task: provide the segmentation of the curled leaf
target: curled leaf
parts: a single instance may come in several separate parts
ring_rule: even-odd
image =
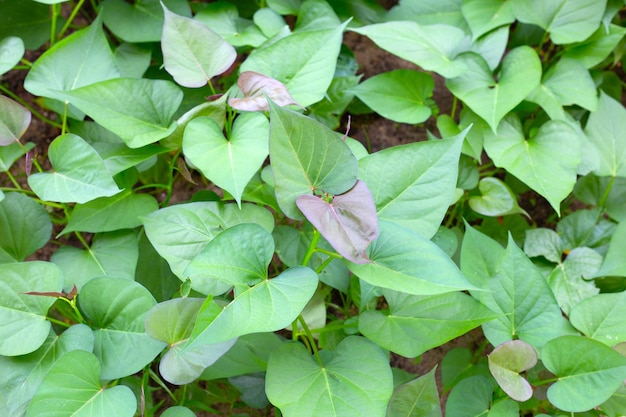
[[[279,106],[296,105],[301,106],[292,98],[284,84],[279,81],[265,75],[252,71],[245,71],[240,74],[237,84],[244,97],[242,98],[230,98],[228,103],[232,107],[238,110],[245,111],[269,111],[269,106],[266,96]]]

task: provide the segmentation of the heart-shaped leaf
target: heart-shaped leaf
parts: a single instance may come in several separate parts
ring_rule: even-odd
[[[48,262],[34,261],[25,263],[15,263],[0,265],[0,312],[2,312],[3,322],[0,328],[0,355],[11,356],[29,354],[39,348],[45,341],[52,325],[45,319],[49,309],[56,300],[55,296],[51,297],[27,294],[29,292],[60,292],[63,285],[63,279],[60,268]]]
[[[527,214],[518,204],[515,195],[504,182],[494,177],[487,177],[480,180],[479,185],[479,189],[482,195],[469,198],[469,206],[475,211],[483,215],[495,217],[519,213]]]
[[[81,350],[74,350],[62,356],[55,364],[46,375],[29,405],[26,417],[35,417],[40,416],[59,417],[82,414],[94,417],[116,416],[121,417],[132,417],[135,413],[137,406],[135,396],[129,388],[123,385],[117,385],[110,388],[103,387],[101,383],[100,364],[97,359],[92,353]]]
[[[386,417],[441,417],[441,408],[435,375],[436,367],[427,373],[395,388],[393,395],[388,404]]]
[[[106,168],[103,160],[91,146],[78,136],[70,133],[58,137],[49,145],[48,156],[55,171],[48,173],[37,173],[30,176],[28,182],[33,191],[43,200],[50,201],[85,203],[100,197],[105,197],[117,194],[120,190]]]
[[[387,404],[393,392],[393,380],[387,358],[380,348],[362,337],[350,336],[340,342],[334,351],[320,351],[321,363],[316,361],[301,343],[286,343],[270,356],[266,377],[266,391],[268,399],[279,408],[285,417],[358,417],[362,416],[377,417],[385,416]]]
[[[178,15],[170,11],[163,4],[164,18],[163,32],[161,40],[161,44],[165,69],[170,73],[178,84],[190,88],[204,86],[215,76],[223,73],[231,66],[237,55],[236,50],[216,33],[199,21]]]
[[[532,138],[526,139],[524,135],[522,126],[517,114],[510,114],[500,123],[496,134],[486,130],[484,140],[484,148],[497,167],[502,167],[547,199],[556,212],[560,213],[560,202],[571,193],[576,182],[578,166],[581,162],[581,147],[578,134],[568,123],[557,120],[552,120],[543,124]],[[556,159],[553,155],[560,155]]]
[[[598,151],[600,156],[600,164],[598,168],[592,172],[599,176],[626,177],[626,138],[622,133],[626,127],[626,110],[620,103],[603,92],[601,92],[597,110],[589,115],[589,119],[585,128],[585,132]]]
[[[258,172],[269,153],[268,136],[269,123],[265,116],[259,113],[243,113],[235,120],[229,137],[225,138],[221,128],[211,117],[199,117],[188,123],[183,136],[183,150],[187,159],[205,175],[210,180],[231,194],[240,206],[243,192],[250,179]]]
[[[0,40],[0,76],[13,68],[20,60],[24,54],[25,50],[24,43],[21,38],[14,36],[10,36]]]
[[[256,48],[263,44],[268,38],[262,31],[259,16],[265,13],[276,16],[278,21],[282,21],[281,28],[285,24],[281,17],[275,12],[271,4],[264,8],[258,9],[254,14],[252,19],[248,19],[240,17],[238,9],[235,4],[223,2],[209,3],[194,15],[194,19],[202,23],[216,32],[230,44],[236,47],[249,46]]]
[[[599,341],[609,346],[613,346],[626,341],[626,329],[624,325],[623,318],[626,313],[626,292],[616,293],[599,294],[581,301],[572,308],[570,316],[571,324],[585,335],[591,338]]]
[[[511,2],[507,0],[475,0],[473,1],[463,2],[461,9],[464,16],[471,30],[474,41],[479,38],[484,34],[498,27],[513,23],[515,19]]]
[[[359,180],[352,189],[343,194],[334,196],[330,203],[319,197],[310,195],[302,195],[297,198],[296,203],[305,216],[330,244],[345,258],[357,264],[369,262],[365,252],[370,243],[378,237],[378,224],[375,205],[371,194],[365,183]]]
[[[493,395],[494,387],[493,381],[484,376],[476,375],[464,379],[457,383],[451,391],[446,402],[445,414],[449,416],[462,417],[475,417],[488,414]]]
[[[239,89],[244,96],[243,98],[232,97],[228,100],[228,104],[235,109],[243,111],[269,111],[269,105],[266,96],[277,105],[282,107],[290,105],[299,105],[291,96],[284,84],[268,76],[252,71],[246,71],[240,74],[237,83]]]
[[[610,398],[613,393],[621,386],[626,378],[626,357],[602,343],[585,337],[577,336],[563,336],[552,340],[545,345],[541,352],[542,361],[548,370],[557,376],[558,380],[549,388],[547,393],[549,401],[560,409],[570,412],[583,412],[594,408]]]
[[[492,374],[502,389],[512,398],[517,401],[523,402],[531,398],[533,392],[532,388],[526,379],[518,374],[535,366],[537,362],[537,353],[532,346],[520,340],[513,340],[504,343],[496,347],[492,353],[488,355],[489,367]]]
[[[587,68],[592,68],[604,60],[614,49],[626,33],[626,29],[618,25],[612,24],[606,29],[601,27],[591,36],[579,43],[572,44],[565,48],[563,58],[571,58],[582,64]]]
[[[510,51],[503,60],[496,81],[484,58],[474,53],[466,53],[457,58],[467,66],[467,70],[457,77],[446,80],[446,85],[452,93],[460,99],[477,114],[485,120],[495,133],[501,119],[530,94],[540,83],[542,70],[540,61],[535,51],[528,46],[520,46]]]
[[[0,146],[6,146],[18,141],[26,131],[31,121],[31,112],[11,99],[0,94]]]

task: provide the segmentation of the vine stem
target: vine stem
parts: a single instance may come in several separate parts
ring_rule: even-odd
[[[319,353],[314,337],[305,321],[303,316],[300,314],[298,317],[298,321],[299,321],[309,341],[309,343],[314,355],[319,363],[320,367],[324,368],[324,364]]]
[[[63,37],[64,33],[68,30],[72,22],[85,1],[86,0],[79,0],[79,1],[72,11],[67,21],[59,33],[58,37],[59,39]]]
[[[601,207],[605,207],[606,201],[614,184],[616,177],[612,176],[607,187],[600,200],[599,201],[598,205]]]
[[[319,242],[321,238],[321,234],[316,230],[314,230],[314,234],[306,253],[301,264],[304,266],[307,266],[312,256],[316,250],[317,245]]]

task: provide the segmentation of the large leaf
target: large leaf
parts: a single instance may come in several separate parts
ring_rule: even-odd
[[[609,346],[613,346],[626,341],[626,327],[623,319],[626,313],[626,291],[621,293],[599,294],[583,300],[572,308],[570,316],[571,324],[585,335],[591,338],[599,341]]]
[[[102,368],[100,375],[101,379],[115,379],[134,374],[140,370],[154,359],[165,347],[165,343],[154,340],[145,332],[144,322],[146,314],[156,303],[149,291],[139,284],[131,280],[111,277],[102,277],[93,279],[84,285],[80,293],[79,305],[83,314],[94,329],[95,340],[94,347],[94,352],[100,361]]]
[[[359,180],[352,189],[343,194],[334,196],[330,203],[319,197],[308,195],[302,195],[298,197],[296,202],[300,210],[330,244],[345,258],[356,263],[365,263],[369,261],[365,253],[368,246],[378,235],[378,225],[375,205],[371,194],[365,183]]]
[[[18,141],[26,131],[31,121],[31,112],[11,99],[0,94],[0,146],[5,146]]]
[[[44,4],[40,4],[32,1],[26,2],[19,0],[4,0],[1,5],[0,22],[0,39],[10,36],[16,36],[23,40],[25,48],[29,50],[37,50],[45,42],[50,39],[51,27],[53,22],[50,16],[50,7]],[[60,27],[64,20],[59,16],[54,23]]]
[[[266,379],[266,392],[269,400],[280,409],[284,417],[358,417],[366,415],[370,417],[385,417],[387,403],[392,395],[393,387],[392,375],[387,358],[378,346],[361,337],[351,336],[339,343],[335,351],[320,351],[321,363],[316,361],[301,343],[286,343],[270,356]]]
[[[74,33],[55,44],[42,55],[33,65],[24,82],[24,88],[34,95],[57,99],[65,102],[66,98],[62,93],[94,83],[119,77],[120,73],[117,65],[101,26],[101,22],[99,18],[88,27]]]
[[[63,279],[60,269],[51,263],[40,261],[0,265],[0,310],[3,320],[0,326],[0,354],[10,356],[21,355],[33,352],[43,344],[49,333],[51,326],[50,322],[46,320],[48,310],[56,300],[55,298],[30,294],[27,292],[60,292],[63,285]]]
[[[509,114],[499,125],[496,134],[486,131],[484,146],[487,153],[493,160],[496,166],[502,167],[547,199],[556,212],[560,214],[560,202],[572,192],[577,176],[577,168],[581,161],[581,147],[578,134],[568,123],[556,120],[548,121],[542,125],[533,137],[526,140],[519,117],[515,114]]]
[[[533,347],[526,343],[520,340],[512,340],[497,346],[488,356],[490,371],[502,389],[512,398],[521,402],[529,400],[533,393],[532,388],[526,379],[518,374],[535,366],[538,358],[537,353]]]
[[[211,117],[199,117],[188,123],[183,136],[183,151],[190,162],[202,172],[204,176],[232,195],[239,205],[245,188],[252,177],[258,172],[269,153],[268,136],[269,123],[266,117],[259,113],[244,113],[235,120],[228,138],[225,138],[221,128]]]
[[[54,168],[54,172],[38,173],[28,176],[28,183],[35,193],[43,200],[51,201],[85,203],[100,197],[112,196],[120,191],[105,165],[103,160],[93,148],[78,136],[68,133],[56,138],[49,147],[48,156]]]
[[[266,47],[254,50],[241,66],[241,72],[254,71],[273,78],[284,84],[295,101],[305,107],[322,100],[333,78],[342,40],[344,24],[335,28],[329,29],[293,33],[277,41]],[[281,61],[281,65],[275,64]]]
[[[30,255],[45,245],[50,238],[52,231],[52,225],[49,215],[46,210],[31,198],[19,193],[6,193],[0,203],[0,239],[0,263],[9,262],[19,262],[24,260]]]
[[[164,66],[167,72],[171,74],[177,83],[186,87],[201,87],[205,85],[215,76],[223,73],[231,66],[237,55],[236,50],[216,33],[199,21],[177,15],[163,6],[164,16],[163,34],[161,40],[161,46],[163,53]]]
[[[380,47],[429,71],[433,71],[447,78],[455,77],[461,75],[467,68],[465,62],[454,59],[466,36],[463,30],[457,27],[441,24],[424,25],[411,21],[395,21],[370,25],[351,30],[369,37]]]
[[[622,384],[626,376],[626,357],[600,342],[580,336],[562,336],[547,343],[542,350],[542,360],[547,369],[559,378],[547,391],[548,398],[556,407],[569,412],[581,412],[589,410],[599,405],[608,399]]]
[[[311,194],[315,191],[329,193],[334,195],[344,193],[355,185],[357,173],[357,161],[345,142],[327,127],[312,119],[292,111],[277,106],[271,103],[270,136],[270,155],[275,181],[276,196],[281,209],[290,217],[296,219],[304,219],[296,205],[297,197],[304,194]]]
[[[626,138],[623,134],[626,128],[626,110],[620,103],[609,96],[605,93],[601,91],[597,110],[589,115],[589,119],[585,128],[585,132],[598,151],[600,156],[600,165],[593,173],[599,176],[615,176],[626,177]]]
[[[496,75],[495,79],[485,60],[480,56],[474,53],[467,53],[457,58],[467,65],[467,70],[457,77],[446,80],[446,85],[450,91],[487,122],[494,133],[503,117],[523,100],[539,85],[541,78],[541,64],[536,52],[528,46],[520,46],[510,51],[502,62],[500,71]]]
[[[466,130],[459,134],[450,138],[397,146],[380,151],[359,160],[359,178],[365,182],[373,195],[379,219],[391,221],[427,238],[432,237],[438,229],[456,190],[458,160]]]
[[[49,371],[44,378],[28,408],[27,417],[59,417],[83,415],[93,417],[115,416],[120,417],[132,417],[135,413],[137,406],[135,396],[129,388],[123,385],[117,385],[110,388],[103,387],[101,383],[100,366],[98,360],[92,353],[81,350],[74,350],[62,356]]]
[[[394,389],[394,393],[387,406],[387,417],[441,417],[441,409],[438,390],[435,375],[436,367],[429,372],[421,376],[399,386]]]
[[[445,252],[432,242],[419,235],[392,222],[381,220],[379,224],[380,231],[378,238],[369,246],[367,253],[372,263],[358,264],[348,262],[348,266],[353,273],[363,280],[373,285],[409,294],[420,295],[432,295],[476,288],[468,282],[458,268]]]
[[[163,80],[123,78],[117,78],[110,80],[96,83],[62,94],[64,100],[68,101],[90,117],[99,124],[119,136],[130,148],[138,148],[155,142],[168,136],[175,130],[176,123],[171,120],[182,100],[184,94],[176,85],[169,81]]]
[[[417,357],[428,350],[441,345],[467,332],[485,322],[493,319],[498,316],[473,298],[460,292],[454,292],[429,296],[418,296],[387,290],[382,291],[389,305],[389,315],[373,310],[366,311],[359,316],[359,329],[366,337],[384,348],[406,357]]]
[[[519,21],[536,25],[550,33],[551,40],[557,44],[565,44],[583,41],[596,31],[600,25],[606,5],[607,0],[547,0],[536,4],[523,0],[512,0],[513,8],[515,16]]]

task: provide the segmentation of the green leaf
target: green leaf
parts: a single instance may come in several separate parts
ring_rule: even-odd
[[[219,234],[196,256],[191,261],[185,271],[185,275],[189,277],[194,285],[197,281],[210,280],[219,280],[235,286],[251,286],[267,278],[268,274],[267,268],[272,259],[274,252],[274,241],[270,232],[257,224],[249,223],[244,223],[232,227]]]
[[[626,277],[626,261],[623,255],[623,248],[626,247],[626,222],[621,222],[615,230],[611,238],[611,242],[603,263],[599,271],[596,272],[595,277],[606,276],[617,276]]]
[[[504,116],[519,104],[539,85],[541,78],[541,64],[536,52],[528,46],[520,46],[510,51],[502,62],[500,71],[496,75],[495,79],[485,60],[480,56],[474,53],[465,53],[457,59],[465,64],[468,70],[456,77],[446,80],[446,85],[450,91],[487,122],[491,129],[495,132]]]
[[[526,231],[523,249],[527,256],[532,257],[542,256],[548,260],[555,263],[560,263],[563,255],[563,249],[559,235],[554,230],[545,228],[527,229]]]
[[[359,160],[359,178],[365,182],[373,195],[379,219],[391,221],[427,238],[432,237],[436,232],[451,202],[456,188],[458,163],[461,146],[467,130],[455,136],[447,139],[413,143],[385,149]]]
[[[361,279],[373,285],[415,295],[433,295],[476,288],[468,282],[451,259],[437,245],[417,234],[396,224],[380,219],[379,224],[379,237],[368,247],[367,254],[372,262],[362,265],[347,262],[349,269]]]
[[[4,147],[18,141],[26,131],[31,121],[31,113],[26,108],[9,98],[2,95],[0,95],[0,146]]]
[[[163,34],[161,40],[161,46],[163,53],[164,66],[167,72],[171,74],[176,82],[180,85],[191,88],[204,86],[215,76],[223,73],[231,66],[237,55],[235,49],[225,41],[219,35],[199,21],[178,15],[170,11],[163,4],[164,16]]]
[[[178,118],[176,128],[172,134],[161,142],[162,145],[170,149],[182,147],[184,132],[188,123],[196,118],[202,117],[204,116],[212,118],[222,129],[224,126],[224,122],[226,118],[226,100],[228,96],[225,94],[215,100],[209,101],[199,104],[187,111],[181,116]]]
[[[85,317],[94,329],[95,340],[94,353],[100,361],[102,368],[100,375],[100,379],[116,379],[136,373],[153,360],[165,347],[165,343],[154,340],[145,332],[144,322],[146,314],[156,303],[149,291],[139,284],[131,280],[111,277],[100,277],[91,280],[85,284],[81,290],[78,304]]]
[[[118,37],[127,42],[133,43],[152,42],[156,42],[161,40],[164,18],[163,7],[162,9],[161,2],[170,10],[180,15],[191,17],[191,12],[189,7],[189,3],[185,0],[143,0],[139,2],[129,3],[122,0],[106,0],[101,3],[102,15],[104,24]]]
[[[232,195],[240,206],[245,187],[253,176],[258,172],[269,153],[268,136],[269,122],[262,113],[245,113],[236,118],[229,137],[225,138],[221,128],[211,117],[200,117],[190,121],[185,129],[183,140],[183,150],[188,161],[200,170],[205,177]]]
[[[589,115],[589,119],[585,128],[585,132],[600,154],[600,166],[592,172],[599,176],[626,177],[626,137],[622,134],[626,128],[626,109],[618,102],[605,93],[601,91],[597,110]]]
[[[526,379],[518,374],[535,366],[538,358],[535,349],[530,345],[520,340],[512,340],[499,345],[488,355],[489,367],[490,371],[502,389],[512,398],[517,401],[523,402],[528,400],[532,397],[533,391],[531,386]]]
[[[468,28],[461,10],[462,4],[462,0],[443,0],[435,2],[429,1],[421,2],[408,1],[404,0],[395,6],[387,13],[386,20],[413,20],[423,25],[443,24],[460,28],[464,30]]]
[[[604,414],[605,414],[609,417],[618,417],[626,413],[626,384],[623,384],[607,401],[600,405],[600,408]]]
[[[606,5],[606,0],[555,0],[543,2],[539,5],[532,4],[524,0],[512,0],[515,17],[522,22],[537,25],[550,33],[551,40],[557,45],[583,41],[596,31],[600,25]]]
[[[583,209],[575,211],[562,218],[557,225],[556,230],[561,239],[564,250],[571,250],[575,248],[586,246],[592,248],[604,245],[608,245],[611,238],[614,234],[617,225],[609,220],[602,218],[600,208],[595,208],[591,209]]]
[[[547,369],[557,376],[558,380],[549,388],[547,394],[550,402],[560,409],[570,412],[581,412],[589,410],[603,403],[621,386],[626,376],[626,357],[600,342],[580,336],[562,336],[547,343],[542,350],[542,360]]]
[[[50,7],[45,5],[34,2],[25,2],[21,0],[4,0],[0,7],[1,11],[0,16],[0,39],[10,36],[15,36],[22,39],[27,50],[38,50],[50,37],[52,22],[50,15]],[[57,27],[61,27],[63,23],[63,19],[59,16],[55,23]]]
[[[483,288],[487,286],[488,279],[496,275],[500,259],[504,256],[505,250],[494,240],[470,226],[466,222],[466,231],[463,238],[461,253],[461,269],[463,273],[472,284],[479,288]]]
[[[15,142],[9,145],[0,147],[0,172],[7,172],[15,162],[19,158],[27,152],[33,149],[35,145],[34,143],[30,142],[22,145],[22,144]]]
[[[472,1],[464,1],[461,10],[471,30],[473,39],[476,40],[486,33],[496,28],[513,23],[515,19],[511,2],[507,0],[476,0]]]
[[[396,387],[387,407],[387,417],[441,417],[441,409],[438,391],[435,376],[436,367],[429,372],[408,382]]]
[[[154,197],[146,194],[136,194],[129,190],[127,190],[110,197],[104,197],[96,199],[84,204],[76,205],[66,226],[60,234],[60,235],[75,231],[80,231],[94,233],[112,231],[123,229],[131,229],[142,225],[140,218],[149,214],[159,208],[158,203]]]
[[[556,212],[560,214],[560,202],[572,192],[577,176],[577,168],[581,161],[581,149],[578,134],[568,123],[556,120],[549,121],[540,126],[534,137],[526,139],[524,135],[521,123],[517,114],[509,114],[499,125],[496,133],[485,132],[484,145],[486,151],[497,167],[502,167],[547,199]],[[559,159],[553,156],[559,154]]]
[[[51,237],[52,225],[48,212],[31,198],[19,193],[7,192],[0,202],[0,237],[0,263],[9,262],[18,262],[23,261],[29,256],[45,245]]]
[[[271,110],[270,127],[270,155],[275,181],[275,190],[278,203],[286,215],[294,219],[304,219],[296,205],[297,196],[311,193],[316,190],[326,192],[334,195],[344,193],[355,185],[357,173],[357,161],[345,142],[327,127],[310,118],[270,103]]]
[[[55,44],[37,59],[24,81],[24,88],[34,95],[57,99],[63,101],[67,100],[64,93],[84,86],[121,76],[120,72],[101,25],[99,17],[88,27],[74,33]]]
[[[483,357],[476,360],[473,357],[473,353],[468,348],[462,347],[455,347],[446,353],[441,362],[441,381],[443,385],[443,389],[447,391],[454,387],[458,382],[463,380],[472,376],[480,375],[491,379],[488,367],[487,358]]]
[[[167,408],[161,415],[161,417],[196,417],[196,415],[193,411],[186,407],[180,406],[174,406]]]
[[[340,342],[335,351],[320,351],[321,363],[316,361],[301,343],[286,343],[270,356],[266,378],[266,391],[268,399],[280,410],[285,417],[340,417],[354,417],[366,415],[370,417],[383,417],[393,390],[392,374],[386,357],[378,347],[363,337],[350,336]]]
[[[52,256],[51,261],[61,268],[66,278],[64,286],[64,291],[70,291],[75,284],[79,290],[92,278],[104,276],[134,280],[135,273],[138,257],[137,237],[135,231],[119,230],[112,232],[95,235],[90,248],[85,250],[70,246],[59,248]]]
[[[599,294],[583,300],[572,308],[570,316],[571,324],[585,335],[593,339],[601,342],[609,346],[613,346],[626,341],[626,328],[624,324],[623,318],[626,312],[626,291],[621,293]]]
[[[1,75],[11,70],[20,60],[23,56],[25,51],[24,43],[20,37],[10,36],[0,40],[0,75]]]
[[[174,295],[181,287],[181,282],[172,272],[166,260],[162,258],[150,243],[145,233],[141,233],[139,239],[139,251],[135,274],[135,280],[147,288],[158,302],[171,299]]]
[[[472,376],[461,381],[451,390],[446,403],[445,414],[449,416],[462,417],[476,417],[486,415],[490,407],[494,388],[492,381],[483,376]]]
[[[342,35],[345,24],[335,28],[293,33],[263,48],[255,49],[242,64],[240,70],[241,72],[252,71],[266,75],[283,83],[295,101],[305,107],[322,100],[333,78],[337,59],[342,41]],[[281,66],[275,63],[281,61]],[[284,57],[290,57],[287,61]]]
[[[567,46],[564,51],[563,58],[573,59],[581,63],[588,68],[592,68],[604,60],[616,47],[626,33],[626,28],[617,25],[611,24],[607,30],[601,27],[591,36],[585,40],[579,43],[575,43]]]
[[[0,311],[4,320],[0,326],[0,355],[12,356],[28,354],[38,349],[45,341],[52,325],[45,319],[49,309],[56,300],[55,297],[27,294],[29,292],[60,292],[63,285],[63,277],[59,268],[47,262],[38,261],[23,263],[16,263],[0,265]]]
[[[176,124],[171,118],[178,109],[183,97],[182,91],[170,81],[162,80],[123,78],[118,78],[111,80],[95,83],[63,94],[63,99],[68,101],[90,117],[99,124],[117,135],[131,148],[139,148],[169,136],[175,130]]]
[[[150,65],[152,56],[151,50],[142,47],[136,44],[126,43],[122,43],[115,49],[114,56],[120,71],[121,77],[136,78],[141,78]]]
[[[434,89],[434,79],[428,74],[408,69],[400,69],[376,75],[368,79],[351,90],[356,96],[373,110],[384,117],[397,122],[415,124],[425,122],[431,115],[430,99]]]
[[[137,407],[135,396],[129,388],[123,385],[117,385],[110,388],[102,387],[100,380],[100,365],[97,358],[91,353],[81,350],[74,350],[62,356],[49,371],[44,378],[28,408],[27,417],[62,417],[79,413],[87,416],[96,417],[114,416],[123,417],[133,417]]]
[[[467,332],[485,322],[494,319],[497,315],[469,296],[460,292],[453,292],[429,296],[418,296],[386,290],[382,290],[390,309],[388,315],[372,310],[363,312],[359,317],[359,330],[370,340],[385,348],[403,356],[412,358],[420,355],[428,350],[441,345]]]
[[[518,204],[515,195],[504,182],[494,177],[486,177],[481,179],[478,186],[482,196],[470,197],[468,201],[469,205],[473,210],[482,215],[495,217],[519,213],[527,214]]]
[[[69,133],[58,137],[50,144],[48,151],[48,157],[54,169],[54,172],[38,173],[28,176],[28,182],[33,191],[43,200],[50,201],[85,203],[100,197],[107,197],[116,194],[120,191],[106,167],[103,160],[93,148],[78,136]]]
[[[428,71],[434,71],[446,78],[458,77],[468,68],[465,63],[456,59],[459,50],[466,37],[464,30],[445,24],[431,24],[425,25],[412,21],[394,21],[365,26],[351,30],[368,37],[383,49],[415,64]]]
[[[218,2],[209,4],[197,13],[194,18],[216,32],[229,43],[235,47],[246,46],[258,47],[266,41],[267,39],[259,27],[251,20],[240,17],[236,5],[224,2]],[[269,9],[259,9],[255,14],[263,10]]]

